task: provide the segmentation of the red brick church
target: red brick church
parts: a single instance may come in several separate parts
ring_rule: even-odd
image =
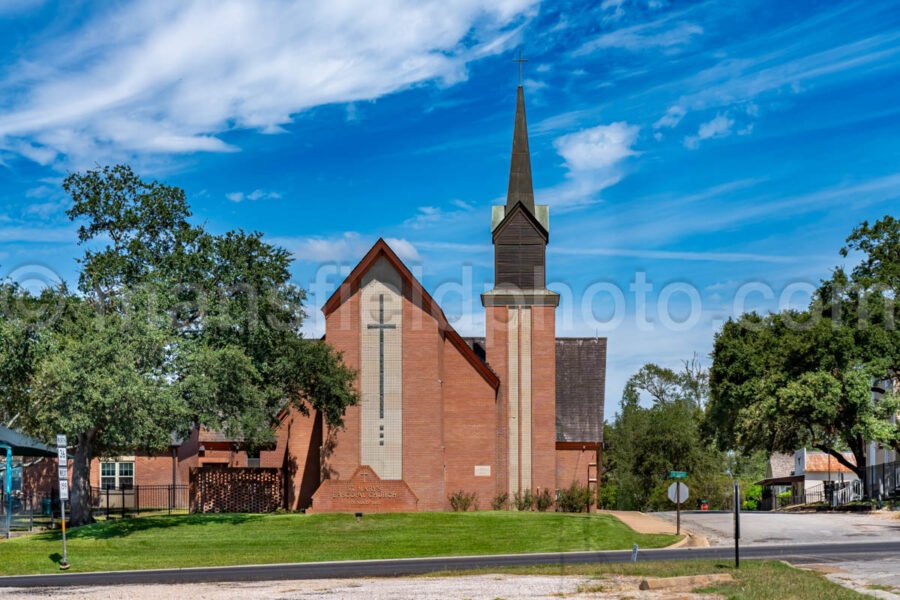
[[[556,338],[555,315],[560,296],[546,288],[546,246],[549,240],[549,209],[534,200],[523,90],[518,88],[508,193],[505,206],[493,206],[490,229],[494,248],[494,288],[480,297],[486,313],[485,338],[462,338],[447,320],[440,308],[383,239],[375,244],[325,304],[326,341],[343,353],[345,362],[359,372],[360,404],[347,410],[344,428],[322,431],[321,484],[311,497],[311,510],[445,510],[454,491],[475,492],[483,508],[499,493],[547,490],[554,492],[575,482],[596,484],[602,436],[606,339]]]
[[[493,207],[489,225],[494,248],[494,289],[481,295],[486,321],[484,338],[464,338],[455,330],[437,304],[385,241],[377,241],[322,308],[326,318],[325,341],[343,353],[344,361],[358,372],[359,405],[347,409],[342,429],[329,428],[318,414],[285,413],[278,430],[276,447],[249,457],[239,444],[212,432],[198,431],[190,438],[173,444],[170,455],[126,457],[93,465],[94,484],[102,487],[161,484],[185,485],[205,467],[259,467],[279,470],[286,508],[330,511],[448,510],[448,496],[457,491],[476,492],[480,508],[488,508],[496,495],[566,488],[574,481],[597,487],[602,441],[606,338],[556,338],[555,320],[559,296],[546,288],[546,247],[549,241],[549,209],[534,200],[523,90],[518,88],[507,204]]]

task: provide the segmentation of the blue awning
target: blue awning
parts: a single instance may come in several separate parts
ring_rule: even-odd
[[[0,445],[11,446],[13,456],[44,457],[53,457],[57,456],[57,452],[55,448],[46,445],[23,433],[1,426],[0,427]]]

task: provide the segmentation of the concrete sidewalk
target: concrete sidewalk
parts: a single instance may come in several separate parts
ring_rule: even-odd
[[[660,517],[637,511],[600,510],[600,514],[608,514],[617,518],[637,532],[643,534],[663,534],[676,535],[676,524]],[[690,547],[709,547],[709,542],[705,536],[690,530],[682,524],[682,534],[686,536],[669,548]]]

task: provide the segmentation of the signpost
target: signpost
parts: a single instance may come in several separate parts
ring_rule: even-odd
[[[60,569],[65,570],[69,568],[69,564],[67,560],[65,502],[69,499],[68,476],[67,449],[67,439],[65,435],[57,435],[58,471],[61,514],[61,524],[62,536],[63,556],[60,565]]]
[[[734,530],[735,552],[735,567],[737,570],[740,566],[739,548],[740,530],[740,493],[738,481],[734,481]]]
[[[682,501],[689,499],[689,489],[685,484],[677,480],[668,487],[668,496],[671,501],[676,504],[676,533],[680,536],[680,509]]]

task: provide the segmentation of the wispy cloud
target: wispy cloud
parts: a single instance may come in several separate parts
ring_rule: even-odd
[[[652,94],[659,92],[679,94],[677,99],[657,121],[657,127],[676,127],[686,113],[711,110],[741,112],[751,119],[757,116],[760,102],[778,101],[785,96],[797,95],[817,86],[835,84],[846,84],[882,71],[900,71],[900,33],[895,29],[872,31],[873,24],[888,18],[887,5],[876,3],[837,3],[806,18],[717,49],[715,53],[694,56],[697,68],[689,70],[689,75],[661,82],[645,93]],[[749,133],[753,127],[744,125],[738,133]],[[716,59],[706,67],[707,56],[712,56]],[[693,145],[699,138],[695,136],[687,142]]]
[[[283,237],[273,237],[269,241],[285,248],[294,254],[296,259],[301,262],[324,263],[345,263],[354,264],[360,260],[376,241],[374,237],[362,235],[356,232],[347,232],[333,236]],[[402,260],[412,263],[421,262],[421,257],[415,245],[411,242],[402,238],[384,238]]]
[[[687,148],[694,149],[698,148],[700,141],[715,138],[727,137],[731,134],[735,121],[726,114],[719,113],[712,119],[700,125],[696,134],[691,136],[686,136],[684,140],[684,144]]]
[[[549,252],[562,255],[585,256],[602,256],[683,261],[724,262],[728,263],[743,262],[776,263],[795,263],[801,261],[803,257],[783,255],[770,255],[766,254],[706,251],[693,252],[683,251],[648,250],[636,249],[551,246]]]
[[[669,27],[668,23],[660,24],[655,23],[638,25],[621,29],[604,34],[580,47],[575,53],[576,56],[608,48],[619,48],[631,51],[636,51],[659,48],[670,51],[686,45],[695,37],[703,33],[703,28],[694,23],[682,22]]]
[[[720,232],[764,221],[783,221],[816,211],[825,211],[840,206],[852,205],[857,208],[888,202],[900,197],[900,173],[853,182],[844,182],[827,186],[805,193],[783,195],[765,191],[754,193],[754,189],[761,180],[744,180],[718,186],[681,198],[677,197],[667,200],[638,198],[621,215],[618,234],[637,243],[669,243],[698,235]],[[645,218],[647,214],[653,214],[652,220]],[[590,234],[597,236],[595,228]],[[678,227],[670,226],[677,221]],[[771,187],[777,189],[777,183]]]
[[[220,136],[237,128],[271,133],[282,131],[297,113],[318,105],[373,99],[425,81],[458,82],[466,77],[466,62],[505,50],[511,42],[511,31],[533,11],[536,0],[510,0],[496,3],[401,0],[394,2],[270,2],[145,0],[103,11],[75,32],[29,51],[20,63],[8,66],[7,74],[0,82],[0,148],[46,165],[65,160],[91,164],[98,159],[136,155],[234,151],[235,147]]]
[[[239,203],[244,201],[271,200],[280,199],[282,196],[280,192],[268,191],[256,189],[248,193],[238,191],[226,193],[225,195],[228,200],[235,203]]]

